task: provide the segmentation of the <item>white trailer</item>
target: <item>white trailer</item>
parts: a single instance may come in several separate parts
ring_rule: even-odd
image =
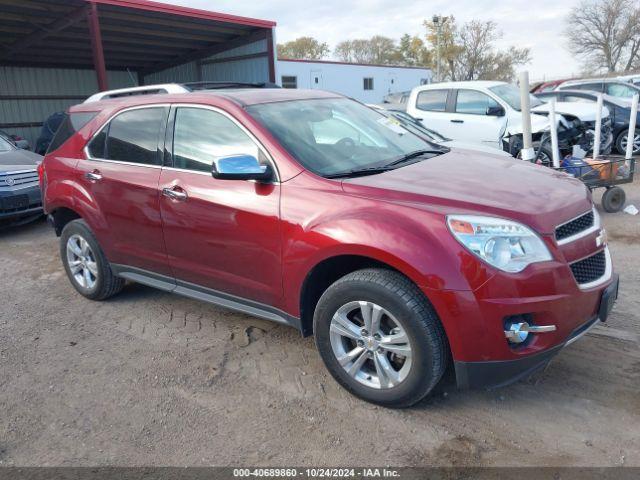
[[[277,59],[277,70],[278,74],[277,83],[284,88],[317,89],[332,91],[351,97],[364,103],[382,103],[384,97],[391,93],[398,93],[410,90],[417,86],[432,83],[432,73],[430,69],[422,67],[404,67],[384,65],[368,65],[318,60],[319,61]]]

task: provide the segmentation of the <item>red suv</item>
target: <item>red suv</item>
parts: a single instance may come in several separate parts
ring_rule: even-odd
[[[609,314],[619,288],[598,216],[586,186],[570,176],[514,159],[463,150],[449,150],[418,137],[392,120],[353,100],[328,92],[279,89],[234,89],[225,91],[136,96],[82,104],[71,108],[40,171],[46,212],[61,239],[60,253],[65,270],[77,291],[89,299],[104,300],[120,291],[126,279],[286,324],[314,337],[327,369],[343,387],[365,400],[391,407],[408,406],[420,400],[437,384],[450,364],[460,387],[495,387],[510,383],[547,364],[555,354]]]

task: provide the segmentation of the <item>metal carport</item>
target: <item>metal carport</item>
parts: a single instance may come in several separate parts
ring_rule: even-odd
[[[140,0],[0,0],[0,128],[22,135],[34,143],[39,128],[47,115],[79,102],[97,90],[153,83],[210,80],[258,82],[275,81],[274,22]]]

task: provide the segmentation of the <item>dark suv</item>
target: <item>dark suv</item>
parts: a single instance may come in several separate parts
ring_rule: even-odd
[[[453,366],[460,387],[498,386],[512,382],[547,364],[552,356],[601,320],[605,320],[617,295],[618,284],[599,218],[585,185],[567,175],[514,159],[436,146],[358,102],[328,92],[281,89],[232,89],[224,91],[132,96],[71,107],[40,170],[46,210],[61,240],[60,254],[71,283],[84,297],[100,301],[120,292],[126,279],[224,306],[295,327],[305,335],[313,334],[321,357],[334,378],[349,391],[369,401],[396,408],[420,401],[440,380],[448,364]]]

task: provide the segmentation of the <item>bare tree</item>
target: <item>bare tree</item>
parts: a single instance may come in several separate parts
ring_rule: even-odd
[[[530,62],[531,58],[529,49],[520,49],[512,46],[503,51],[496,50],[494,44],[502,36],[494,22],[473,20],[459,27],[453,17],[448,17],[444,27],[441,32],[441,53],[443,61],[445,78],[455,81],[468,80],[495,80],[510,81],[514,79],[516,67]],[[434,46],[437,41],[437,26],[430,22],[424,22],[427,32],[426,40]]]
[[[640,67],[640,3],[636,0],[584,0],[573,8],[566,21],[566,35],[568,39],[570,52],[584,59],[586,70],[605,70],[610,73],[617,72],[626,72]]]

